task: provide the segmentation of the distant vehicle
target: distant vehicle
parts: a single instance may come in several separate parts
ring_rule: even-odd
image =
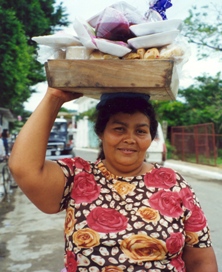
[[[73,147],[72,143],[69,139],[68,131],[68,127],[67,120],[63,118],[56,118],[56,119],[52,128],[50,134],[48,141],[46,153],[46,159],[51,160],[56,160],[64,158],[70,158],[74,157]]]
[[[161,125],[158,123],[157,133],[155,137],[147,151],[146,161],[150,162],[151,163],[157,163],[161,165],[163,165],[165,160],[166,160],[167,155],[167,151],[164,137]]]

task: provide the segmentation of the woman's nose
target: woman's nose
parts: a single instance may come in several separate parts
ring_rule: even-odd
[[[129,144],[134,144],[135,142],[135,141],[134,137],[130,134],[131,135],[127,135],[124,139],[123,142]]]

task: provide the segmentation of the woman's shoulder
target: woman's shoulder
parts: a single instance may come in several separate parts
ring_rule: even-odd
[[[75,169],[76,169],[80,171],[83,170],[87,172],[91,172],[92,168],[94,168],[97,163],[98,162],[94,162],[88,161],[80,157],[74,157],[72,158],[66,158],[59,160],[57,160],[57,163],[62,167],[68,169],[72,174]]]

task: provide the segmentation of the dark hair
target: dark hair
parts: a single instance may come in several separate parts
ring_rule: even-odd
[[[8,129],[3,129],[2,135],[0,135],[4,138],[7,138],[9,136],[8,133]]]
[[[97,108],[95,127],[94,126],[95,133],[99,136],[103,133],[109,120],[111,116],[119,112],[132,114],[137,112],[141,112],[142,113],[148,117],[150,121],[150,132],[152,140],[153,140],[156,135],[157,129],[158,124],[153,106],[146,100],[140,97],[132,98],[126,98],[121,97],[117,98],[109,99],[106,103],[101,106]],[[98,157],[98,158],[103,159],[105,158],[105,155],[103,151],[102,143],[100,143],[100,151]]]

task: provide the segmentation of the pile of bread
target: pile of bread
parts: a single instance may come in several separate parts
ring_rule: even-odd
[[[172,46],[167,46],[160,48],[162,49],[154,48],[146,49],[142,48],[138,49],[134,52],[131,52],[122,57],[121,59],[127,60],[132,59],[170,59],[177,57],[182,57],[184,54],[184,50],[180,47],[170,45]],[[89,59],[120,59],[119,57],[112,55],[103,53],[99,50],[95,50],[90,54]]]

